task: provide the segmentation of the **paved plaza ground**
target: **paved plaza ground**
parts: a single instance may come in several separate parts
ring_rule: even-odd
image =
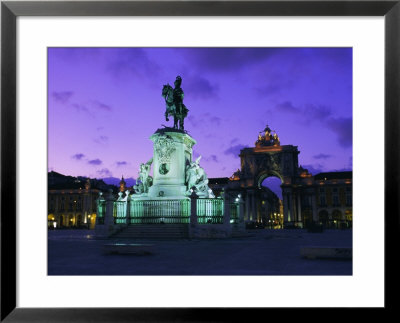
[[[129,255],[105,254],[103,246],[109,242],[119,242],[115,240],[101,240],[94,238],[94,230],[52,230],[48,232],[48,275],[55,275],[352,275],[352,260],[316,259],[305,259],[300,256],[300,249],[307,246],[326,247],[352,247],[352,230],[326,230],[321,233],[310,233],[303,229],[289,230],[278,230],[256,229],[247,231],[248,237],[223,239],[141,240],[124,240],[123,243],[139,243],[152,244],[154,253],[147,255]]]

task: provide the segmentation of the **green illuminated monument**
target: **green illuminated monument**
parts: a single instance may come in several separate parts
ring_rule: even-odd
[[[182,80],[180,76],[176,77],[174,90],[169,84],[163,86],[162,94],[166,103],[166,110],[165,115],[167,122],[169,116],[173,116],[174,122],[173,128],[169,127],[165,127],[157,130],[150,138],[153,143],[153,157],[147,162],[141,164],[137,183],[134,188],[135,192],[132,198],[142,200],[177,199],[187,199],[194,191],[197,196],[203,198],[213,198],[215,197],[212,191],[208,186],[208,178],[203,168],[199,165],[200,157],[195,161],[192,160],[193,146],[197,143],[184,129],[184,119],[189,111],[183,103],[183,91],[181,87]],[[153,177],[149,176],[151,165],[153,169]]]
[[[100,195],[98,201],[98,211],[96,221],[96,235],[105,237],[116,236],[120,238],[154,237],[167,236],[210,238],[231,236],[233,232],[243,231],[243,204],[239,195],[232,203],[222,196],[216,198],[208,185],[208,178],[205,171],[200,165],[201,156],[193,161],[193,147],[197,142],[184,129],[184,120],[189,111],[183,103],[184,94],[181,85],[182,81],[181,77],[177,75],[173,88],[168,84],[163,86],[162,93],[166,105],[165,116],[167,122],[173,116],[173,127],[167,127],[159,128],[149,137],[153,144],[153,156],[146,161],[140,164],[139,172],[133,192],[127,191],[115,198],[111,192],[105,196]]]

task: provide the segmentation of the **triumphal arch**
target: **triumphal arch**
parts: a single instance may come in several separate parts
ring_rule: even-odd
[[[227,191],[239,192],[244,196],[246,221],[263,222],[262,216],[263,212],[262,210],[264,202],[262,195],[262,184],[265,179],[269,177],[276,177],[280,179],[282,191],[282,213],[284,223],[303,223],[305,219],[302,217],[301,210],[302,201],[305,197],[310,204],[314,204],[311,214],[307,214],[310,221],[316,217],[315,196],[312,187],[312,175],[298,165],[298,156],[300,152],[297,146],[289,145],[281,145],[280,140],[276,132],[271,130],[267,125],[264,131],[260,132],[253,148],[245,148],[240,151],[241,169],[234,173],[230,179]],[[309,192],[306,191],[309,184]]]

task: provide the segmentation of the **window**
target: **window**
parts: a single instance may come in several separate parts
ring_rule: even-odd
[[[338,189],[337,188],[333,188],[333,192],[336,193],[337,193]]]
[[[325,191],[325,189],[324,188],[320,188],[319,191],[320,193],[324,193]]]
[[[308,196],[303,196],[302,199],[302,206],[307,207],[311,206],[310,197]]]
[[[346,206],[352,206],[352,196],[350,195],[346,195]]]
[[[325,206],[326,205],[326,201],[325,196],[320,196],[320,204],[321,206]]]
[[[339,199],[337,195],[334,195],[333,198],[333,205],[335,206],[339,206]]]

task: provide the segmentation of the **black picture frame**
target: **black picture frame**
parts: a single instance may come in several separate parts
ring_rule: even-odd
[[[264,0],[260,1],[64,1],[2,1],[1,6],[1,321],[10,322],[134,322],[153,321],[151,322],[227,321],[231,322],[239,320],[239,314],[249,315],[250,322],[260,314],[265,316],[265,309],[254,309],[203,308],[199,309],[167,308],[17,308],[16,273],[16,134],[16,19],[20,16],[384,16],[385,22],[385,187],[385,309],[376,309],[381,314],[381,310],[389,311],[395,309],[397,296],[390,291],[398,286],[398,267],[393,265],[394,260],[398,254],[399,218],[399,133],[398,129],[400,102],[400,0],[360,1],[273,1]],[[287,309],[268,309],[279,312],[281,319],[287,314]],[[339,318],[341,314],[326,308],[332,318]]]

